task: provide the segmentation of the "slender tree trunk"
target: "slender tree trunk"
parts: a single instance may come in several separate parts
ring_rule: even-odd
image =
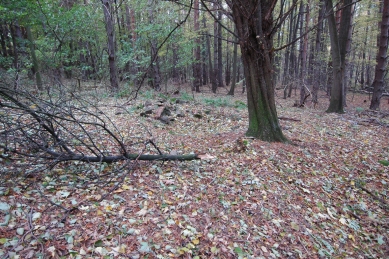
[[[200,92],[201,71],[200,54],[200,44],[201,44],[200,40],[198,33],[200,28],[199,17],[199,0],[194,0],[194,25],[195,39],[194,53],[193,74],[193,86],[196,92]]]
[[[117,92],[119,88],[119,86],[117,74],[116,59],[115,50],[115,38],[114,29],[113,18],[111,14],[111,0],[102,0],[103,8],[104,15],[105,19],[106,30],[108,42],[107,46],[108,48],[108,58],[110,74],[110,80],[111,90],[115,92]]]
[[[159,65],[159,60],[157,50],[157,43],[155,39],[151,37],[150,41],[151,55],[151,69],[150,73],[151,83],[152,86],[155,90],[160,91],[161,89],[161,84],[160,86],[161,79]],[[154,24],[154,0],[148,0],[149,24]]]
[[[306,90],[305,92],[306,84],[306,80],[305,75],[306,77],[307,56],[308,48],[308,34],[304,34],[306,35],[301,39],[301,47],[300,45],[301,50],[300,59],[301,57],[300,78],[301,82],[300,91],[300,107],[302,107],[305,105],[306,95]],[[305,12],[305,19],[301,17],[301,25],[300,30],[301,34],[305,33],[308,29],[309,19],[309,0],[306,5]],[[305,21],[305,28],[303,33],[303,28],[304,20],[306,20]],[[301,3],[302,8],[300,9],[303,10],[303,3]]]
[[[201,85],[207,85],[208,83],[208,75],[207,58],[207,46],[206,41],[207,41],[206,37],[208,36],[204,35],[202,38],[202,49],[201,53],[202,61],[202,81]]]
[[[247,89],[249,124],[246,135],[258,138],[265,141],[276,141],[283,142],[288,140],[283,134],[280,126],[278,120],[275,103],[275,92],[273,78],[273,32],[274,34],[272,11],[273,1],[259,0],[260,1],[243,0],[239,1],[227,1],[232,11],[238,34],[244,67]]]
[[[213,93],[216,93],[216,88],[215,77],[213,69],[212,59],[211,50],[210,36],[208,35],[206,35],[206,46],[208,59],[208,63],[209,79],[212,86],[211,88]],[[207,28],[205,16],[203,18],[203,26],[205,31],[207,31]]]
[[[352,39],[353,25],[353,20],[355,5],[355,0],[351,0],[350,13],[350,17],[348,27],[346,44],[345,48],[344,69],[344,83],[343,81],[344,86],[344,90],[343,107],[347,107],[346,97],[347,95],[349,84],[349,71],[350,69],[348,57],[350,52],[351,52]]]
[[[28,25],[26,28],[27,36],[29,43],[31,55],[33,66],[33,72],[35,76],[36,80],[37,87],[39,91],[41,91],[43,90],[43,86],[40,72],[39,65],[36,55],[34,42],[30,27]]]
[[[291,56],[292,46],[288,46],[286,49],[284,59],[284,70],[282,82],[282,86],[284,87],[284,94],[283,98],[286,99],[288,94],[287,93],[288,89],[290,85],[289,70],[289,65]],[[291,19],[289,19],[288,42],[291,42],[292,38],[293,26],[293,21],[292,17],[294,16],[294,10],[296,9],[293,9],[290,14]]]
[[[232,80],[230,89],[228,93],[228,95],[232,95],[233,97],[235,89],[236,81],[237,75],[236,77],[237,71],[237,64],[238,60],[237,53],[237,48],[238,44],[234,43],[233,42],[234,46],[233,51],[232,70]],[[236,27],[234,30],[236,34]]]
[[[386,63],[388,46],[389,32],[389,0],[384,0],[383,3],[382,14],[382,18],[380,26],[380,30],[381,30],[379,38],[378,46],[378,50],[376,59],[377,63],[375,69],[375,75],[374,80],[372,85],[373,89],[373,95],[371,100],[370,109],[374,110],[378,110],[380,106],[380,100],[382,96],[384,88],[384,79],[386,72]]]
[[[315,79],[316,79],[313,83],[312,97],[312,101],[314,104],[314,106],[316,106],[318,102],[318,92],[320,88],[321,80],[320,80],[322,72],[321,70],[322,66],[321,53],[322,37],[323,27],[323,21],[325,10],[325,5],[324,0],[320,0],[319,6],[318,23],[316,37],[315,48],[316,62],[313,63],[315,64],[314,71]]]
[[[229,43],[227,43],[226,46],[226,50],[227,54],[226,59],[225,76],[225,83],[227,87],[230,83],[231,79],[231,63],[229,51]]]
[[[215,94],[217,90],[217,88],[219,85],[219,74],[218,67],[219,69],[218,62],[218,41],[217,37],[218,33],[218,23],[215,19],[214,24],[214,33],[213,48],[214,46],[213,53],[214,53],[213,57],[214,63],[213,61],[214,69],[213,73],[214,75],[214,84],[216,85],[212,85],[212,90]],[[218,17],[218,16],[219,15],[215,16]],[[215,7],[215,4],[214,5]]]
[[[1,23],[0,26],[0,40],[1,44],[2,54],[3,57],[7,57],[8,56],[6,44],[7,33],[6,32],[5,25],[4,27]]]
[[[217,79],[218,85],[218,87],[224,87],[223,78],[223,70],[222,53],[223,55],[222,46],[222,28],[220,24],[218,22],[217,24],[217,53],[218,55],[217,62],[218,60],[217,65],[218,67],[217,72],[218,81]],[[222,21],[222,12],[220,11],[218,11],[218,19],[221,23]]]

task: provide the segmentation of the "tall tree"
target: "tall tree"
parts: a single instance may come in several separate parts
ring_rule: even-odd
[[[39,65],[37,57],[36,58],[35,46],[33,38],[31,31],[31,29],[28,25],[26,28],[27,36],[27,38],[29,42],[30,51],[33,67],[33,72],[35,76],[38,90],[42,91],[43,90],[43,86],[41,77]]]
[[[119,87],[117,72],[116,60],[115,45],[115,39],[114,26],[112,14],[111,0],[102,0],[103,9],[105,21],[106,30],[107,36],[108,58],[110,74],[110,80],[111,90],[115,92],[118,91]]]
[[[200,92],[201,71],[200,54],[200,38],[198,34],[200,28],[199,15],[199,0],[194,0],[194,31],[196,35],[195,36],[195,44],[193,52],[194,52],[193,74],[193,87],[196,92]]]
[[[238,44],[234,42],[233,45],[234,45],[233,50],[232,68],[232,80],[230,89],[228,93],[228,95],[232,95],[233,96],[234,94],[236,82],[237,75],[236,77],[237,71],[237,65],[238,61],[237,54],[237,48]],[[234,31],[236,34],[236,27]]]
[[[300,43],[300,78],[301,82],[300,87],[300,101],[299,106],[302,107],[305,105],[305,101],[308,96],[306,96],[306,75],[308,44],[308,35],[307,30],[308,32],[309,18],[310,13],[309,10],[309,0],[308,3],[304,6],[306,6],[305,11],[305,17],[303,20],[303,16],[301,13],[300,27],[300,31],[301,35],[305,35],[301,38]],[[300,10],[303,11],[303,4],[301,1],[301,6]],[[303,33],[303,26],[305,20],[305,28]]]
[[[288,141],[283,134],[278,120],[275,103],[275,93],[273,77],[273,38],[275,31],[273,17],[273,11],[277,0],[226,0],[227,4],[231,8],[239,39],[246,81],[249,119],[249,126],[246,135],[272,142],[276,141],[281,142]]]
[[[222,46],[222,29],[221,25],[222,19],[222,12],[220,11],[218,11],[218,15],[217,17],[219,22],[217,24],[217,35],[215,35],[217,40],[217,55],[218,53],[217,62],[217,78],[218,87],[224,87],[223,78],[223,62],[222,53],[223,55]]]
[[[388,46],[389,32],[389,0],[384,0],[382,8],[382,19],[380,23],[380,29],[381,29],[379,37],[378,46],[378,50],[376,58],[375,77],[372,85],[373,89],[373,94],[370,106],[370,109],[374,110],[378,110],[380,106],[380,100],[382,96],[384,88],[384,80],[386,69],[387,61],[386,63]]]
[[[345,65],[346,52],[348,36],[348,31],[350,27],[351,13],[352,15],[351,8],[352,0],[344,0],[341,12],[342,12],[340,20],[339,28],[339,32],[338,32],[334,13],[332,0],[326,0],[326,11],[331,13],[327,16],[330,36],[331,47],[332,65],[333,69],[331,93],[330,103],[328,109],[325,111],[331,113],[343,113],[344,109],[345,87],[344,88]]]
[[[159,64],[159,59],[157,51],[157,46],[156,37],[152,37],[150,40],[151,53],[151,65],[149,73],[150,74],[151,82],[152,87],[156,90],[161,90],[161,78]],[[155,6],[154,0],[148,0],[148,8],[149,20],[150,24],[154,24],[154,4]]]

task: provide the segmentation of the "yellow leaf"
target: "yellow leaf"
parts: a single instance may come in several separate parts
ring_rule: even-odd
[[[352,181],[349,183],[353,186],[356,184],[354,183],[356,182]]]
[[[97,215],[100,216],[105,214],[100,210],[97,210]]]
[[[118,189],[113,192],[115,193],[120,193],[124,191],[122,189]]]
[[[348,237],[349,239],[353,240],[354,243],[355,241],[355,239],[353,235],[349,234]]]
[[[130,190],[130,187],[127,185],[123,185],[122,188],[124,190]]]
[[[192,240],[192,242],[194,245],[198,245],[200,241],[198,240],[200,239],[196,239]]]
[[[105,209],[108,211],[111,211],[112,210],[112,206],[108,205],[108,207],[107,205]]]

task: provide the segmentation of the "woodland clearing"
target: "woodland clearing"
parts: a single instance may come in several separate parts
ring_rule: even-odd
[[[276,103],[283,132],[292,144],[270,143],[244,137],[247,126],[247,109],[244,95],[239,94],[235,97],[205,93],[173,95],[144,94],[123,109],[115,105],[124,101],[106,97],[101,109],[131,138],[151,139],[163,153],[178,154],[196,153],[202,155],[202,159],[190,161],[135,161],[129,165],[124,162],[117,163],[132,168],[124,173],[112,164],[69,162],[60,164],[50,171],[30,176],[3,174],[0,191],[0,255],[4,258],[313,258],[389,258],[389,167],[385,164],[389,159],[389,102],[382,99],[380,112],[368,111],[368,95],[349,93],[345,115],[324,113],[329,98],[323,92],[315,109],[309,102],[304,108],[293,107],[293,99],[282,100],[282,93],[278,91]],[[180,109],[184,114],[167,124],[153,118],[139,116],[147,100],[154,103],[161,99],[173,110]],[[2,167],[12,169],[13,165],[2,158]],[[151,147],[144,153],[159,153]]]

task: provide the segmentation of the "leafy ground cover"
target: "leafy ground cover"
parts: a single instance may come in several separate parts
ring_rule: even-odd
[[[0,255],[5,258],[280,258],[389,258],[389,209],[388,192],[389,178],[387,162],[389,158],[389,103],[384,99],[381,113],[368,111],[368,95],[349,94],[347,113],[341,115],[324,113],[328,100],[323,96],[315,109],[310,103],[304,108],[292,107],[294,100],[277,98],[278,113],[284,133],[294,144],[269,143],[243,137],[248,123],[244,96],[230,98],[208,94],[184,95],[173,97],[147,94],[147,98],[167,99],[172,110],[181,109],[184,115],[167,124],[153,118],[139,116],[146,100],[144,96],[123,109],[107,98],[103,109],[127,135],[129,140],[150,138],[162,151],[173,154],[186,154],[192,152],[203,155],[201,160],[186,161],[122,163],[118,166],[111,164],[64,163],[42,174],[27,177],[4,175],[0,195]],[[156,153],[152,147],[140,151]],[[3,166],[13,167],[2,160]]]

